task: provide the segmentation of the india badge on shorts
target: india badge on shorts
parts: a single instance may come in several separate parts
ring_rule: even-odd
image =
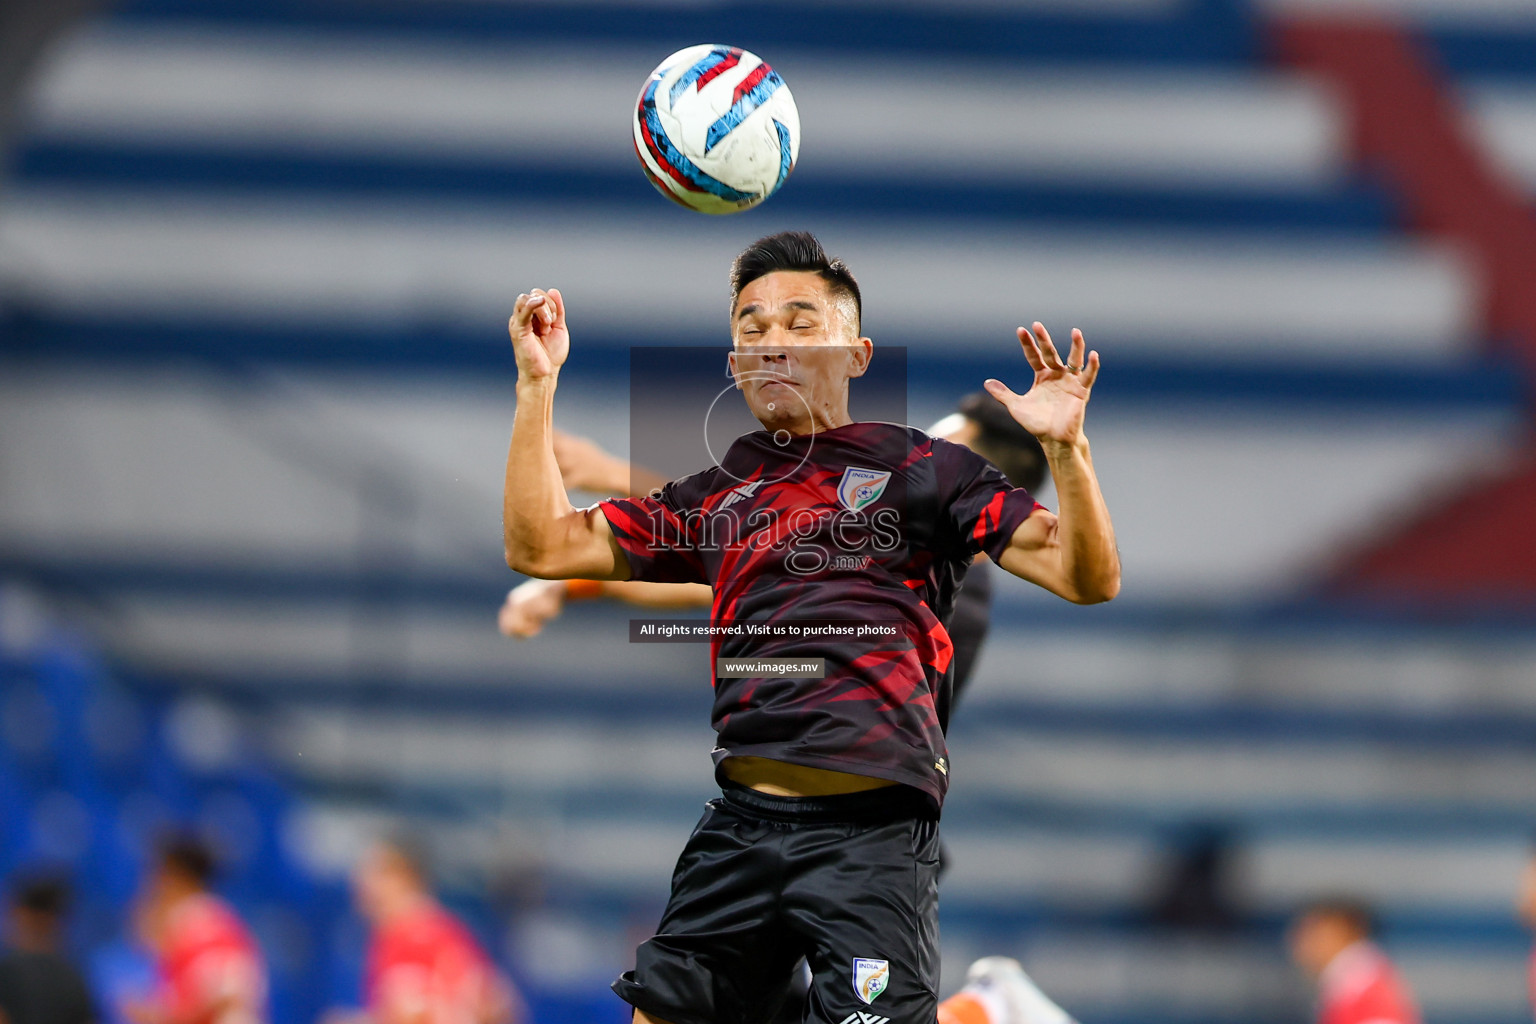
[[[858,512],[878,499],[883,492],[892,475],[891,471],[883,471],[851,467],[847,467],[838,485],[837,494],[840,503],[851,511]]]
[[[863,1002],[870,1004],[886,989],[890,974],[889,963],[885,960],[866,958],[854,958],[853,963],[853,983],[856,993]]]

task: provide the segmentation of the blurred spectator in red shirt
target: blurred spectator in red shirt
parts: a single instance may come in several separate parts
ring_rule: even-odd
[[[440,904],[431,891],[422,859],[404,840],[378,842],[361,861],[352,879],[357,907],[373,928],[366,968],[365,997],[372,1024],[520,1024],[525,1016],[520,996],[462,922]]]
[[[125,1007],[125,1015],[136,1024],[266,1024],[267,977],[264,961],[246,926],[228,904],[207,889],[215,872],[215,861],[207,846],[190,838],[177,838],[162,844],[154,868],[144,881],[135,909],[138,934],[155,957],[159,988],[153,999]]]
[[[1288,934],[1292,959],[1317,981],[1318,991],[1318,1024],[1420,1024],[1420,1016],[1413,995],[1388,957],[1372,940],[1375,929],[1373,914],[1362,903],[1347,899],[1320,900],[1306,907],[1295,919]]]

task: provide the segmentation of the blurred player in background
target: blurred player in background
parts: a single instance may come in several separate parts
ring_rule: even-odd
[[[1288,938],[1292,960],[1317,982],[1318,992],[1317,1024],[1419,1024],[1421,1018],[1413,995],[1395,966],[1373,939],[1376,930],[1374,915],[1363,903],[1345,898],[1319,900],[1304,908],[1291,925]]]
[[[467,928],[438,901],[431,890],[423,860],[410,843],[397,839],[378,842],[363,856],[352,877],[357,908],[372,927],[365,977],[366,1021],[370,1024],[518,1024],[524,1017],[520,996]]]
[[[0,957],[0,1021],[4,1024],[89,1024],[97,1018],[86,982],[76,967],[64,954],[64,925],[70,901],[69,887],[62,879],[40,876],[20,880],[13,888],[7,923],[7,950]]]
[[[1017,333],[1035,380],[1024,396],[991,379],[987,390],[1043,442],[1062,511],[1054,516],[975,453],[901,425],[854,422],[847,413],[849,381],[865,372],[873,344],[859,335],[859,290],[850,272],[805,233],[782,233],[750,246],[732,266],[732,372],[762,430],[742,435],[718,466],[667,485],[655,497],[611,499],[585,511],[571,507],[555,456],[551,428],[553,394],[569,345],[562,296],[555,290],[520,296],[509,326],[519,368],[518,401],[506,470],[504,536],[509,567],[547,579],[586,578],[711,583],[718,621],[751,622],[820,615],[862,623],[900,620],[899,638],[852,647],[845,641],[805,641],[796,629],[777,642],[748,642],[751,657],[825,658],[826,677],[716,675],[716,774],[722,788],[681,855],[661,927],[614,986],[641,1024],[733,1024],[765,1020],[782,1002],[798,957],[808,956],[814,975],[808,1018],[830,1023],[938,1017],[937,927],[938,811],[949,781],[943,734],[948,718],[953,650],[944,628],[962,573],[983,550],[1005,569],[1077,604],[1110,600],[1119,590],[1118,554],[1081,425],[1099,364],[1077,330],[1064,360],[1040,324]],[[875,505],[894,478],[899,499],[880,520]],[[744,645],[728,639],[713,646],[716,655],[740,654]]]
[[[1522,874],[1516,902],[1517,917],[1529,928],[1536,932],[1536,844],[1533,847]],[[1533,951],[1528,970],[1528,987],[1533,1013],[1536,1013],[1536,950]]]
[[[267,975],[264,960],[248,928],[230,905],[208,889],[216,873],[216,859],[206,844],[184,836],[163,843],[134,908],[139,935],[155,958],[159,990],[151,1000],[125,1005],[123,1014],[135,1024],[263,1024],[267,1019]]]
[[[705,584],[662,584],[633,581],[535,580],[520,584],[509,592],[497,618],[502,634],[520,639],[537,635],[548,622],[560,614],[567,600],[603,597],[653,609],[709,607],[713,591]],[[956,411],[929,428],[929,434],[969,448],[997,467],[1013,486],[1036,494],[1044,482],[1048,468],[1040,442],[1015,421],[1001,402],[982,391],[964,396]],[[666,483],[657,474],[610,454],[590,440],[555,431],[554,451],[565,486],[607,496],[636,496],[650,493]],[[990,561],[980,553],[966,572],[946,626],[954,646],[952,704],[957,704],[969,681],[989,629],[993,588]]]

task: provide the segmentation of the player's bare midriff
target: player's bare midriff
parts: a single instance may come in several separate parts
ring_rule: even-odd
[[[725,776],[738,784],[768,795],[794,797],[820,797],[859,792],[897,785],[889,780],[836,771],[815,768],[759,757],[739,756],[726,759],[721,770]]]

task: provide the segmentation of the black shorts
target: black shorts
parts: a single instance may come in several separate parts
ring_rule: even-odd
[[[902,786],[826,798],[782,798],[730,785],[721,799],[711,801],[678,861],[667,906],[656,935],[638,947],[636,969],[619,977],[612,989],[629,1004],[671,1024],[764,1024],[785,1000],[798,959],[807,958],[813,977],[804,1020],[818,1024],[933,1024],[939,979],[937,900],[939,861],[938,823],[925,795]]]

